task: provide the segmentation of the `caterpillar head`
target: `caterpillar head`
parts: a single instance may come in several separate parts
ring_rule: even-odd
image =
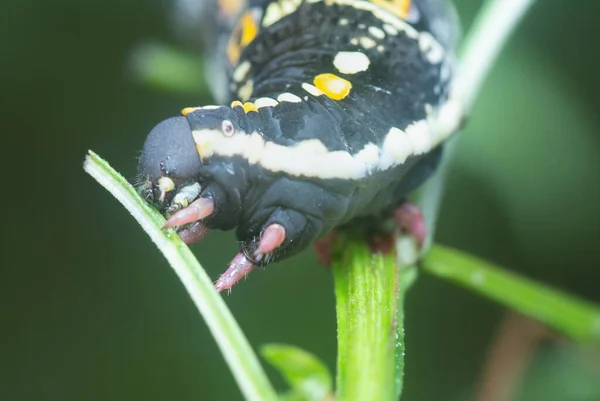
[[[166,211],[170,205],[178,190],[187,185],[193,184],[201,172],[202,164],[195,146],[190,125],[185,117],[173,117],[161,122],[152,129],[145,142],[139,162],[138,170],[141,181],[137,189],[143,197],[162,211]]]
[[[184,110],[185,117],[174,117],[163,121],[153,128],[146,139],[139,162],[138,171],[140,179],[138,190],[143,197],[162,211],[171,213],[186,207],[191,195],[199,196],[199,186],[212,181],[219,172],[209,166],[214,146],[228,147],[223,142],[234,136],[236,132],[240,130],[235,112],[228,108],[208,106],[190,111]]]
[[[176,117],[165,120],[152,129],[145,142],[138,166],[140,180],[138,192],[168,217],[165,228],[176,227],[179,234],[186,243],[198,242],[208,231],[208,227],[230,229],[239,224],[243,189],[246,184],[245,170],[240,167],[233,167],[223,149],[233,152],[240,146],[246,146],[244,141],[240,141],[246,134],[240,127],[237,115],[231,108],[211,106],[184,112],[185,117]],[[249,245],[235,257],[227,273],[217,286],[219,290],[229,288],[285,241],[285,229],[279,224],[271,224],[263,228],[259,241],[256,237],[246,241]]]

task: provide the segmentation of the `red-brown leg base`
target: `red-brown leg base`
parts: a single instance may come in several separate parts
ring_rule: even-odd
[[[314,240],[313,246],[315,250],[318,261],[322,264],[328,267],[331,267],[332,261],[332,250],[337,240],[337,232],[334,230],[322,237],[315,241]]]
[[[427,236],[427,230],[423,215],[419,207],[413,203],[405,202],[394,211],[394,218],[399,228],[410,235],[414,237],[419,247],[422,247]]]

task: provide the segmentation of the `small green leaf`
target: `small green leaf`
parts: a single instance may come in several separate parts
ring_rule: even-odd
[[[272,365],[279,371],[294,391],[286,395],[286,400],[292,399],[296,400],[299,394],[301,399],[305,399],[311,401],[320,401],[332,398],[332,377],[327,367],[323,362],[313,355],[297,347],[281,344],[268,344],[261,347],[261,355]]]
[[[184,94],[196,95],[207,91],[207,87],[202,64],[199,58],[194,55],[173,47],[155,43],[149,43],[138,46],[133,52],[130,59],[130,67],[135,77],[144,83],[157,89]]]

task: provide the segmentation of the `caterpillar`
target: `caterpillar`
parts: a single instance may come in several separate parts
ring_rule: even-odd
[[[174,227],[187,244],[200,240],[210,229],[235,230],[242,247],[216,285],[217,290],[229,289],[256,266],[290,257],[339,226],[358,218],[376,216],[391,212],[436,169],[449,128],[445,125],[455,117],[450,96],[455,67],[454,47],[459,33],[453,7],[446,0],[251,0],[247,3],[232,1],[220,4],[220,29],[211,58],[213,81],[224,105],[185,108],[180,116],[161,121],[147,136],[139,162],[140,193],[168,217],[165,227]]]

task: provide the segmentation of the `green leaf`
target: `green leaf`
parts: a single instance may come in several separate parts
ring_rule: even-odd
[[[331,399],[333,382],[332,377],[327,367],[323,362],[313,355],[297,347],[281,344],[268,344],[261,347],[261,355],[280,372],[293,390],[290,394],[285,396],[296,400],[299,394],[303,400],[304,399],[311,401],[319,401]]]

